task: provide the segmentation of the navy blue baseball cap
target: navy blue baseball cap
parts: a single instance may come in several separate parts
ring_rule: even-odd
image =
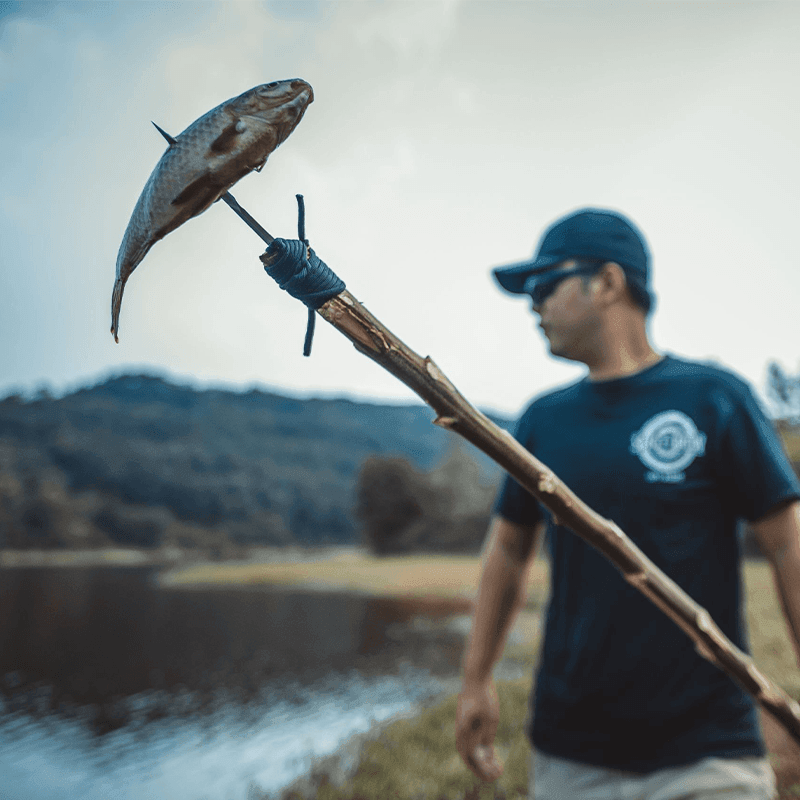
[[[621,214],[609,210],[594,208],[584,208],[556,220],[543,234],[532,260],[510,264],[493,270],[494,277],[502,288],[510,293],[525,294],[525,283],[529,276],[568,259],[596,259],[617,263],[622,267],[630,281],[636,284],[649,294],[647,285],[649,280],[650,262],[649,250],[643,236],[633,223]]]

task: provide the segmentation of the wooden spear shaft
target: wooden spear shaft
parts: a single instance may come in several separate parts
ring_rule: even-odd
[[[784,726],[800,745],[800,705],[760,670],[749,656],[738,648],[726,637],[707,612],[645,555],[616,524],[604,518],[584,503],[547,467],[502,429],[469,403],[429,357],[422,358],[394,335],[347,291],[343,291],[318,309],[318,313],[351,341],[359,351],[371,358],[412,389],[437,413],[435,424],[455,432],[486,453],[552,512],[557,519],[598,550],[620,571],[625,580],[648,598],[692,639],[699,654],[725,672],[751,695]]]

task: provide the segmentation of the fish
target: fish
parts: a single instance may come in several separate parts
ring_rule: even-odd
[[[119,318],[123,292],[127,281],[155,243],[187,221],[205,211],[243,177],[252,171],[261,171],[269,156],[295,129],[314,97],[312,87],[302,79],[289,79],[260,85],[220,104],[196,120],[172,140],[150,176],[135,206],[118,251],[115,282],[113,287],[111,332],[118,344]]]

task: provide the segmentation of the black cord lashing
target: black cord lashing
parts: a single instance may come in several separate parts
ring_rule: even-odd
[[[305,211],[304,198],[302,194],[296,194],[296,198],[298,205],[298,238],[303,241],[308,245],[308,241],[305,236]]]
[[[299,194],[295,196],[298,203],[298,240],[275,239],[261,257],[266,272],[278,282],[279,286],[304,303],[308,308],[308,318],[303,355],[310,356],[315,326],[316,310],[331,298],[340,293],[346,288],[344,282],[333,273],[328,266],[317,257],[305,236],[305,209],[303,196]]]
[[[310,247],[305,235],[305,209],[304,198],[302,194],[296,194],[296,198],[298,205],[298,238],[306,245],[307,257],[310,255]],[[308,308],[307,328],[304,341],[303,356],[310,357],[315,329],[315,324],[316,314],[314,309]]]

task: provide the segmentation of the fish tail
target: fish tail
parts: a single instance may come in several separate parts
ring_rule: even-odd
[[[119,325],[119,319],[122,297],[124,289],[125,281],[119,278],[115,281],[112,297],[112,318],[111,331],[117,344],[119,341],[118,335]]]

